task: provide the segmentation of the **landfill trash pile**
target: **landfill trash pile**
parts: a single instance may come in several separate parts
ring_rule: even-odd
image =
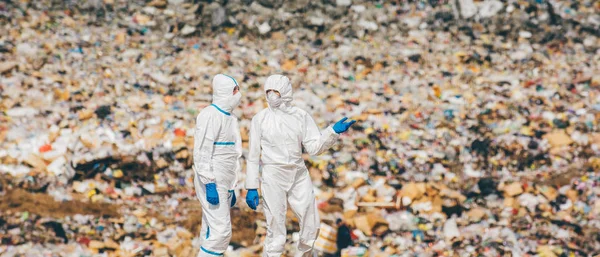
[[[268,75],[282,73],[293,79],[295,104],[309,112],[322,128],[345,116],[359,121],[327,155],[305,158],[314,182],[322,222],[320,235],[315,245],[321,255],[362,256],[499,256],[597,256],[600,249],[600,2],[591,0],[377,1],[338,0],[308,1],[197,1],[175,0],[130,1],[118,0],[60,1],[0,1],[0,159],[0,256],[59,254],[126,256],[195,256],[199,249],[200,207],[193,191],[192,158],[194,121],[199,111],[211,103],[211,77],[221,72],[239,80],[243,98],[240,107],[233,112],[240,120],[245,151],[251,117],[266,105],[261,86]],[[266,233],[264,219],[239,201],[233,212],[233,239],[227,256],[258,256]],[[288,234],[287,255],[293,255],[298,232]],[[297,232],[297,221],[290,211],[288,228]],[[238,199],[243,199],[245,191],[238,187]]]

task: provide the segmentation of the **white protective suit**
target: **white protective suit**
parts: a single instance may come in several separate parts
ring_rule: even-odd
[[[230,215],[230,208],[233,194],[237,179],[237,175],[241,170],[240,160],[242,153],[240,130],[237,118],[229,113],[238,105],[241,98],[241,93],[233,94],[233,89],[237,86],[237,82],[227,75],[217,74],[212,81],[213,91],[213,101],[211,105],[203,109],[197,117],[194,139],[194,149],[193,153],[194,163],[193,167],[195,175],[194,180],[196,194],[202,206],[201,245],[201,250],[197,256],[221,256],[226,251],[232,235]],[[207,183],[216,183],[219,197],[219,204],[215,205],[210,204],[206,198],[206,187]]]
[[[286,214],[288,201],[292,210],[299,220],[300,226],[300,239],[297,256],[314,256],[313,245],[318,235],[320,223],[312,182],[307,168],[302,157],[302,147],[311,155],[318,155],[326,151],[337,142],[339,135],[330,127],[321,132],[312,117],[305,111],[291,105],[292,97],[292,87],[289,79],[281,75],[273,75],[268,78],[265,84],[265,92],[270,89],[276,90],[282,95],[278,101],[269,100],[269,107],[261,111],[253,117],[250,130],[249,141],[249,154],[247,162],[247,168],[246,189],[257,189],[259,185],[259,161],[262,161],[262,169],[261,190],[264,201],[263,205],[267,223],[267,235],[264,247],[263,256],[281,256],[286,242]]]

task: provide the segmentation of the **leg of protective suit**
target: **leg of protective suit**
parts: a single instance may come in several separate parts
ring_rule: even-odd
[[[284,251],[284,247],[286,240],[286,235],[287,233],[285,224],[286,220],[287,205],[286,198],[286,191],[276,180],[272,179],[263,171],[263,179],[261,189],[262,195],[264,199],[263,204],[267,225],[267,232],[263,252],[263,257],[281,257]]]
[[[198,257],[206,257],[223,256],[229,245],[232,233],[230,217],[230,213],[231,195],[226,188],[217,185],[217,189],[219,196],[219,205],[213,205],[207,202],[206,197],[206,190],[205,186],[201,184],[198,178],[196,177],[194,182],[197,195],[202,207],[202,221],[201,238],[202,240],[200,253],[198,253]]]
[[[203,241],[206,239],[210,232],[208,228],[208,222],[205,215],[202,215],[202,220],[200,234],[200,238],[201,244],[202,246]]]
[[[298,253],[294,256],[301,257],[317,256],[313,250],[313,246],[318,236],[320,224],[320,221],[311,179],[309,175],[308,171],[300,171],[297,176],[296,180],[288,194],[288,201],[292,210],[299,220],[300,230],[300,240],[298,246]]]

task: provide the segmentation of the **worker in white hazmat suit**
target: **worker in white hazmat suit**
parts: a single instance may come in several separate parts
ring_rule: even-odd
[[[258,190],[259,186],[259,161],[262,161],[261,190],[264,201],[264,211],[267,223],[267,234],[263,251],[263,256],[275,256],[280,257],[283,253],[286,240],[286,220],[287,202],[300,222],[300,237],[297,256],[314,256],[313,246],[318,234],[320,223],[312,182],[302,156],[302,146],[309,155],[319,155],[327,150],[336,143],[340,133],[347,131],[355,121],[345,122],[346,118],[321,132],[313,119],[307,112],[292,105],[292,87],[288,77],[281,75],[271,75],[266,81],[264,89],[267,97],[268,107],[254,116],[251,123],[249,139],[249,154],[247,162],[247,174],[245,186],[248,190],[246,201],[251,208],[255,210],[259,202]]]
[[[234,190],[237,180],[237,175],[241,170],[240,162],[242,153],[240,130],[237,118],[231,114],[232,110],[240,104],[241,96],[237,82],[230,76],[219,74],[214,77],[212,82],[213,92],[213,101],[211,105],[203,109],[197,117],[194,138],[194,148],[193,152],[194,164],[194,183],[197,196],[202,205],[201,248],[198,256],[222,256],[229,244],[232,233],[230,214],[230,207],[234,206],[236,199]]]

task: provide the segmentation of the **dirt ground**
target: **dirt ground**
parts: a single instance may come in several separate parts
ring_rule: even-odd
[[[41,193],[33,193],[20,189],[15,189],[11,190],[7,190],[5,195],[0,196],[0,210],[4,211],[21,212],[25,211],[45,217],[49,217],[59,219],[77,214],[114,217],[121,217],[119,210],[121,206],[112,204],[83,202],[79,201],[57,202],[49,195]],[[264,219],[262,214],[243,210],[236,208],[231,213],[232,217],[233,233],[231,242],[246,246],[251,245],[252,241],[255,237],[255,223],[256,219]],[[179,207],[187,210],[188,218],[182,221],[177,221],[177,225],[181,226],[187,229],[195,235],[199,234],[202,220],[202,213],[200,205],[197,201],[190,200],[182,203]],[[169,224],[173,224],[172,220],[151,211],[148,215]]]
[[[4,196],[0,196],[0,210],[4,211],[9,210],[16,212],[28,211],[28,212],[37,214],[44,217],[61,218],[78,214],[101,216],[119,217],[118,206],[104,203],[69,202],[56,202],[50,195],[39,193],[31,193],[21,189],[15,189],[13,190],[8,190]]]
[[[233,229],[231,242],[247,246],[251,245],[252,241],[255,237],[255,223],[256,219],[264,219],[263,213],[258,213],[251,211],[235,208],[231,210],[232,225]],[[196,235],[200,233],[200,230],[202,218],[202,211],[199,201],[191,200],[180,203],[180,208],[183,208],[187,210],[188,219],[178,224]],[[242,204],[238,199],[238,204]]]

